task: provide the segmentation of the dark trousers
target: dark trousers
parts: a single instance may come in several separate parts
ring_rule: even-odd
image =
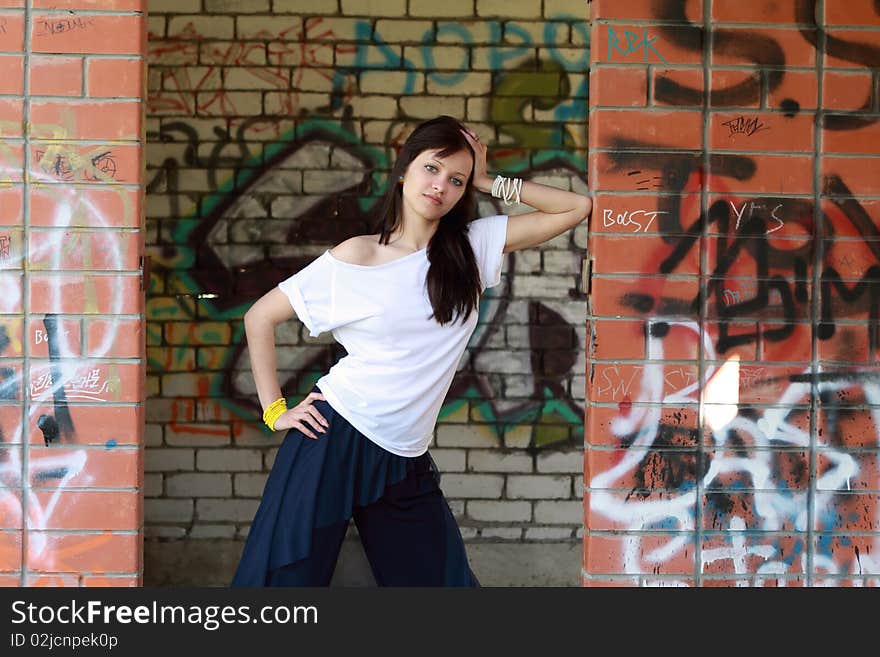
[[[439,487],[439,476],[430,457],[421,457],[404,480],[388,487],[384,496],[368,506],[355,508],[353,517],[378,586],[480,586],[468,565],[464,544],[452,513]],[[311,555],[305,559],[273,571],[269,586],[326,586],[330,582],[349,523],[346,519],[330,526],[313,530]]]
[[[441,490],[439,472],[428,452],[414,458],[394,455],[365,437],[325,401],[316,401],[315,406],[330,423],[327,432],[314,441],[297,430],[290,430],[279,449],[231,586],[328,586],[350,521],[353,517],[378,586],[480,586],[469,565],[460,531]]]

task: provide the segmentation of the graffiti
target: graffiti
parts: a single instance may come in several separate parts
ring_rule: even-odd
[[[769,130],[769,127],[762,123],[757,117],[748,119],[743,116],[742,116],[721,123],[730,130],[728,135],[732,137],[738,134],[743,134],[747,136],[751,136],[763,130]]]
[[[384,38],[372,21],[353,20],[350,36],[334,33],[322,18],[303,20],[302,27],[288,28],[282,21],[276,30],[258,36],[269,41],[270,66],[251,66],[252,72],[291,71],[323,94],[312,92],[310,106],[297,105],[295,84],[291,90],[285,81],[279,106],[265,109],[265,115],[244,118],[233,115],[224,125],[214,127],[208,136],[196,123],[172,115],[195,116],[191,91],[203,77],[186,79],[196,27],[173,39],[154,38],[150,44],[151,69],[169,66],[160,89],[150,99],[150,113],[164,117],[157,129],[148,132],[148,143],[169,145],[169,154],[147,164],[147,194],[165,195],[170,221],[163,223],[161,242],[149,247],[156,277],[178,293],[163,304],[154,304],[150,319],[192,319],[186,297],[197,299],[201,316],[218,321],[237,322],[246,306],[280,280],[298,271],[324,249],[357,234],[370,232],[375,201],[386,183],[381,173],[389,168],[394,152],[416,121],[405,116],[391,120],[382,137],[368,143],[357,135],[353,103],[365,73],[392,68],[400,72],[398,87],[382,90],[404,96],[413,91],[418,69],[429,68],[435,53],[428,45],[408,50],[403,55]],[[479,310],[482,318],[448,395],[447,413],[463,400],[478,405],[500,431],[506,426],[535,425],[534,445],[552,443],[539,437],[541,417],[574,426],[565,439],[575,440],[583,419],[582,405],[573,396],[570,379],[584,369],[575,346],[586,339],[583,320],[585,296],[579,289],[578,261],[574,257],[558,274],[570,277],[562,298],[538,302],[513,297],[511,283],[489,292]],[[496,36],[485,50],[489,69],[497,71],[499,93],[492,95],[488,118],[497,127],[501,143],[491,153],[496,168],[539,178],[543,175],[568,178],[574,188],[584,189],[586,130],[576,123],[586,112],[588,51],[580,63],[556,47],[547,49],[547,59],[528,62],[538,38],[514,25],[507,29],[516,33],[523,44],[496,46],[503,42],[503,24],[484,20],[478,27],[448,22],[436,28],[452,44],[484,43],[474,30],[485,30]],[[215,349],[205,394],[222,399],[235,416],[251,420],[257,403],[239,327],[232,344]],[[345,352],[327,341],[278,345],[279,369],[284,389],[301,390]],[[456,85],[466,85],[473,71],[468,61],[450,61],[443,70],[426,73],[429,82],[454,91]],[[199,64],[234,66],[247,60],[251,43],[227,44]],[[523,325],[516,338],[523,367],[509,373],[510,356],[496,342],[505,342],[506,325]],[[187,171],[204,171],[208,189],[200,189],[198,203],[183,181]],[[156,372],[179,367],[175,349],[151,358],[150,367]],[[516,254],[507,257],[508,279],[521,275]],[[211,73],[201,65],[198,76],[204,76],[204,92],[226,94],[210,86]],[[482,201],[480,214],[494,214],[502,209],[494,201]],[[531,316],[542,318],[547,327],[525,330]],[[286,116],[300,114],[294,132]],[[337,40],[335,66],[330,40]],[[505,400],[504,389],[518,391]],[[553,348],[561,340],[567,350]]]
[[[738,586],[837,585],[880,586],[880,563],[877,559],[877,459],[861,450],[876,448],[880,386],[874,364],[880,353],[880,249],[875,202],[852,190],[845,170],[823,167],[814,189],[779,189],[778,197],[763,180],[763,157],[736,153],[710,153],[703,159],[684,153],[661,152],[670,145],[615,134],[604,158],[610,173],[633,182],[622,190],[659,190],[651,238],[659,246],[645,269],[662,275],[614,295],[616,307],[643,317],[644,360],[617,366],[610,355],[591,363],[590,398],[602,419],[590,440],[590,505],[596,534],[612,533],[619,560],[610,572],[628,574],[637,585],[700,585],[712,580]],[[719,29],[688,22],[683,3],[658,0],[651,7],[664,21],[656,30],[663,43],[702,57],[704,41],[711,43],[711,62],[753,67],[753,73],[726,87],[712,84],[707,96],[658,71],[653,90],[656,101],[683,106],[771,106],[790,118],[802,113],[802,97],[785,97],[779,90],[799,92],[795,71],[813,58],[837,58],[876,71],[880,50],[849,30],[845,40],[815,23],[815,3],[805,0],[791,2],[800,27],[785,44],[782,30]],[[877,121],[870,95],[860,110],[837,114],[822,110],[821,128],[830,131],[858,130]],[[741,115],[723,123],[730,137],[767,135],[770,127],[756,117]],[[617,212],[604,210],[601,226],[607,233],[621,228]],[[679,365],[681,358],[699,358],[699,368]],[[792,45],[798,37],[813,47],[813,53]],[[698,284],[680,285],[685,276],[699,276]],[[758,193],[732,194],[734,188]],[[594,281],[594,298],[603,288]],[[594,345],[605,336],[593,333]]]
[[[38,19],[36,22],[35,36],[52,36],[73,31],[86,30],[95,23],[90,17],[85,17],[73,15],[65,18],[52,18]]]
[[[702,550],[699,572],[705,572],[717,560],[733,559],[735,574],[753,573],[753,578],[740,580],[736,585],[761,584],[768,579],[785,586],[785,575],[809,573],[806,556],[807,488],[799,482],[811,436],[799,427],[797,417],[809,397],[812,378],[808,369],[802,377],[793,376],[773,408],[761,409],[741,405],[732,421],[712,431],[712,449],[704,452],[669,452],[682,428],[662,422],[661,412],[664,407],[700,402],[697,382],[669,393],[662,392],[669,373],[663,361],[664,339],[652,327],[661,321],[700,340],[701,332],[698,323],[659,319],[646,321],[648,363],[638,369],[639,379],[625,387],[632,399],[627,412],[614,417],[608,429],[627,448],[616,464],[593,476],[591,483],[591,507],[614,523],[615,528],[636,532],[662,529],[671,533],[660,545],[637,534],[622,534],[624,572],[639,575],[658,571],[660,564],[693,559],[690,534],[698,521],[728,532],[727,547]],[[828,465],[818,476],[813,497],[814,515],[825,522],[839,516],[841,500],[836,491],[850,491],[859,474],[859,464],[851,454],[840,449],[833,420],[825,423],[826,437],[817,445]],[[860,389],[867,403],[879,402],[876,375],[856,376],[830,373],[817,384],[826,398],[842,390]],[[827,548],[821,548],[815,557],[830,574],[844,573]],[[792,540],[801,547],[787,553],[777,537],[763,532],[793,531]],[[867,574],[880,573],[880,563],[863,557],[858,568]],[[702,342],[708,362],[717,359],[712,342],[703,334]],[[616,492],[628,477],[639,483],[626,494]],[[760,566],[746,569],[742,566],[747,555],[758,558]],[[751,387],[764,387],[771,382],[760,374],[752,380]],[[791,464],[785,461],[779,446],[793,447]],[[737,489],[748,490],[749,501],[741,506]],[[709,365],[704,381],[710,380],[718,368]],[[879,521],[875,507],[873,519],[864,518],[866,524]],[[743,530],[748,530],[749,544],[742,543]]]
[[[735,230],[740,230],[743,215],[747,206],[749,209],[749,219],[753,218],[755,210],[761,210],[766,209],[766,205],[759,202],[750,201],[742,204],[742,207],[738,209],[734,201],[729,201],[730,205],[736,216]],[[784,222],[777,214],[779,210],[783,207],[783,203],[777,203],[770,212],[769,217],[778,224],[766,230],[766,234],[772,233],[780,229],[784,226]]]
[[[653,53],[663,64],[668,63],[656,49],[653,44],[658,37],[649,37],[647,28],[643,29],[641,37],[638,33],[627,30],[623,30],[623,41],[618,35],[611,26],[608,26],[608,62],[613,60],[613,54],[615,51],[624,57],[642,50],[645,63],[649,61],[649,54]]]
[[[613,209],[603,208],[602,226],[606,228],[620,226],[620,227],[629,228],[629,232],[648,232],[652,225],[657,215],[666,213],[663,211],[648,211],[643,209],[630,211],[616,212]]]

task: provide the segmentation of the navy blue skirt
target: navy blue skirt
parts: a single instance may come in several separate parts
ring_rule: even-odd
[[[377,584],[393,586],[480,586],[470,568],[458,526],[439,487],[439,471],[428,453],[415,457],[398,456],[377,445],[354,428],[325,401],[319,400],[313,404],[329,423],[327,431],[314,440],[296,429],[289,430],[280,446],[249,533],[231,586],[259,586],[328,585],[350,519],[354,518]]]

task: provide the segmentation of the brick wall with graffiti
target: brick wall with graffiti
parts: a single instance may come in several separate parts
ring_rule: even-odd
[[[146,31],[143,0],[0,1],[0,479],[0,586],[134,586],[141,583],[142,523],[142,450],[144,382],[144,295],[140,276],[142,245],[144,62]]]
[[[418,121],[444,113],[463,119],[490,141],[490,170],[586,191],[588,10],[585,0],[448,0],[328,1],[314,0],[150,0],[149,17],[147,248],[153,259],[147,304],[146,532],[150,540],[240,539],[246,535],[282,435],[270,435],[262,426],[240,318],[254,300],[328,248],[353,235],[372,232],[372,212],[385,187],[396,148]],[[582,522],[583,425],[586,299],[578,277],[586,247],[586,225],[536,249],[507,256],[503,283],[483,300],[479,323],[443,408],[432,452],[443,474],[443,488],[468,540],[580,542]],[[283,390],[295,402],[343,354],[329,335],[311,339],[296,320],[279,327],[277,359]],[[483,215],[505,210],[487,195],[479,203]]]
[[[880,115],[877,96],[880,67],[880,4],[874,0],[796,0],[760,3],[648,0],[593,1],[590,122],[590,179],[598,195],[590,240],[592,271],[587,419],[585,585],[786,586],[880,586],[880,475],[878,471],[880,292]]]

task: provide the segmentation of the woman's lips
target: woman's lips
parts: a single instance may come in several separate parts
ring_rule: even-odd
[[[423,195],[431,202],[435,205],[440,205],[442,204],[442,200],[438,197],[428,194]]]

